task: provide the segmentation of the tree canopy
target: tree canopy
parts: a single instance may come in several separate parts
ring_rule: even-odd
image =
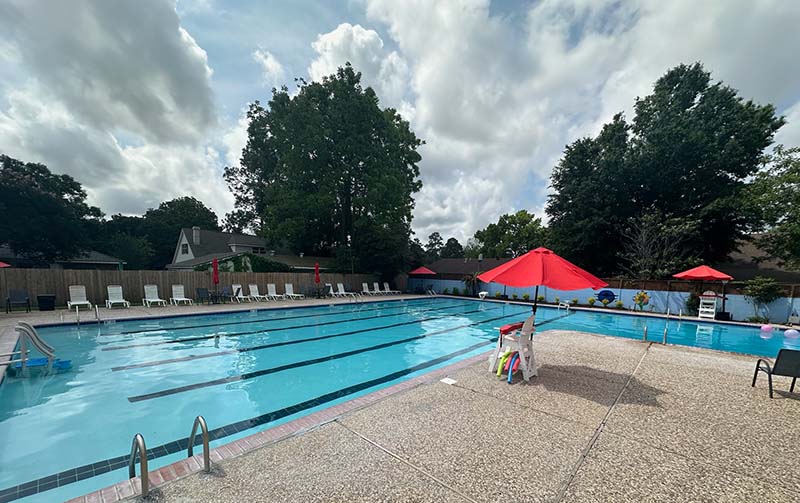
[[[231,229],[251,229],[271,241],[287,245],[297,252],[326,255],[349,255],[359,270],[393,272],[403,268],[404,253],[408,252],[414,193],[421,188],[418,164],[421,158],[417,150],[422,143],[394,108],[380,109],[378,98],[372,88],[361,86],[361,75],[348,64],[320,82],[302,82],[296,95],[290,95],[287,88],[275,90],[266,108],[256,101],[248,110],[248,139],[238,166],[226,167],[225,178],[235,198],[237,210],[227,215],[226,226]]]
[[[544,246],[547,238],[546,229],[542,224],[542,220],[525,210],[521,210],[513,214],[506,214],[501,216],[497,223],[490,224],[485,228],[476,232],[474,237],[478,244],[479,252],[488,257],[498,258],[519,256],[537,247]]]
[[[97,221],[102,215],[99,209],[86,203],[87,194],[78,182],[68,175],[55,175],[43,164],[23,162],[4,155],[0,155],[0,241],[0,245],[7,245],[16,253],[44,263],[59,259],[72,258],[85,250],[87,241],[91,238],[89,231],[91,221]]]
[[[460,243],[455,237],[450,237],[445,243],[441,250],[440,254],[441,258],[462,258],[465,256],[463,247]]]
[[[554,192],[548,199],[546,211],[550,218],[551,237],[556,251],[596,273],[611,274],[620,271],[617,253],[623,235],[630,230],[630,223],[655,210],[677,225],[694,230],[683,241],[689,255],[711,263],[722,261],[736,248],[737,242],[758,224],[757,215],[741,201],[749,178],[755,175],[763,158],[763,152],[784,122],[772,105],[760,105],[741,99],[735,90],[721,83],[712,83],[710,74],[698,63],[675,67],[655,82],[652,95],[636,99],[634,120],[629,125],[620,113],[604,126],[597,137],[579,139],[567,147],[551,178]]]

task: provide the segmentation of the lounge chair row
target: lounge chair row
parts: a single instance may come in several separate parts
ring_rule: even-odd
[[[261,293],[257,284],[248,284],[249,294],[245,294],[241,284],[232,284],[231,287],[224,287],[219,297],[233,301],[240,302],[265,301],[276,300],[291,300],[304,299],[306,295],[293,292],[295,291],[292,283],[284,283],[284,294],[278,294],[276,284],[268,283],[266,295]],[[197,289],[199,301],[209,301],[213,298],[207,289]]]
[[[390,289],[388,282],[383,282],[384,290],[381,290],[378,282],[373,282],[373,290],[370,290],[367,283],[362,283],[362,290],[361,294],[374,296],[375,295],[397,295],[401,293],[400,291]]]

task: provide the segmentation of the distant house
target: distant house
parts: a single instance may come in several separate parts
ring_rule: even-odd
[[[509,261],[512,258],[500,258],[502,259],[486,258],[480,260],[472,258],[443,258],[425,266],[438,274],[438,279],[449,279],[462,280],[466,275],[485,272]]]
[[[767,258],[767,253],[753,242],[761,236],[755,233],[748,241],[739,242],[739,250],[732,253],[729,261],[714,266],[720,270],[732,276],[737,280],[748,280],[758,276],[774,278],[777,282],[800,284],[800,271],[790,270],[779,264],[779,260]]]
[[[43,267],[53,269],[116,270],[122,270],[126,262],[120,259],[92,250],[87,251],[76,257],[69,259],[56,260],[48,264],[44,264],[15,253],[7,246],[0,246],[0,260],[18,268],[28,268]]]
[[[295,270],[302,271],[313,271],[315,263],[319,263],[321,270],[330,269],[332,265],[333,259],[329,257],[319,257],[293,254],[286,250],[270,248],[264,239],[252,235],[232,233],[201,229],[197,226],[190,228],[181,228],[179,235],[172,263],[166,266],[168,270],[193,270],[197,267],[206,265],[212,262],[214,258],[223,261],[245,254],[250,254],[261,256],[271,261],[281,263]]]

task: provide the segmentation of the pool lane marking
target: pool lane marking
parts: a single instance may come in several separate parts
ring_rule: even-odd
[[[297,362],[289,363],[275,367],[233,375],[222,378],[176,387],[150,393],[128,397],[128,401],[133,403],[166,396],[197,389],[251,379],[295,368],[299,368],[320,363],[336,360],[368,352],[387,348],[464,328],[467,328],[476,324],[494,321],[510,316],[515,316],[520,313],[512,314],[440,330],[422,335],[414,336],[366,347]]]
[[[422,319],[418,319],[381,326],[355,330],[339,333],[301,339],[296,339],[242,348],[237,348],[210,353],[197,355],[190,355],[183,357],[152,361],[122,366],[112,367],[110,371],[120,371],[194,360],[199,359],[266,349],[270,348],[329,339],[344,336],[392,328],[446,318],[451,316],[481,312],[487,312],[501,309],[501,307],[493,307],[488,309],[481,309],[459,313],[447,314],[443,316],[436,316]]]
[[[412,373],[426,369],[448,361],[490,344],[490,341],[485,341],[429,361],[377,378],[334,391],[303,402],[247,419],[209,430],[209,440],[213,441],[272,422],[303,411],[406,376]],[[126,467],[130,456],[126,454],[85,465],[0,490],[0,494],[11,492],[18,494],[13,489],[36,487],[36,492],[24,494],[26,496],[39,493]],[[188,436],[184,438],[156,446],[148,450],[147,460],[152,460],[181,452],[185,453],[188,447]],[[195,445],[202,444],[202,439],[198,436],[195,441]],[[15,496],[5,500],[11,501],[25,496]],[[46,489],[39,490],[46,483],[50,486]],[[57,485],[49,485],[52,480],[57,480]],[[516,316],[518,313],[504,317]]]
[[[329,316],[344,314],[350,314],[354,312],[364,312],[381,310],[386,309],[395,309],[405,307],[410,307],[404,303],[413,301],[418,305],[432,305],[434,301],[427,300],[423,302],[412,299],[409,301],[390,301],[398,305],[388,305],[384,304],[383,307],[346,311],[348,310],[340,310],[336,312],[325,312],[278,318],[262,318],[251,320],[233,321],[229,322],[187,326],[150,328],[146,329],[123,331],[119,332],[99,334],[100,337],[109,337],[123,335],[188,329],[197,328],[205,328],[217,326],[259,323],[263,322],[278,321],[301,318],[306,318],[310,316],[318,317]],[[337,307],[342,305],[340,303],[333,306],[310,306],[301,309],[315,309],[323,307]],[[267,311],[277,312],[283,310],[282,308]],[[226,315],[243,313],[241,311],[233,313],[226,313]]]
[[[236,337],[244,335],[249,335],[313,327],[332,325],[336,324],[376,319],[407,314],[415,314],[423,312],[438,311],[449,309],[464,307],[470,307],[466,304],[456,304],[442,307],[392,313],[359,318],[332,321],[285,327],[267,328],[250,331],[219,334],[187,337],[162,341],[150,342],[136,344],[118,345],[102,348],[102,351],[110,351],[140,347],[144,347],[212,339],[216,337]]]

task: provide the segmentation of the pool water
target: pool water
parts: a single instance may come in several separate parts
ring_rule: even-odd
[[[72,360],[72,369],[49,375],[7,376],[0,389],[0,501],[58,501],[84,494],[127,478],[127,458],[134,433],[143,433],[150,453],[150,470],[185,457],[188,434],[195,416],[202,413],[209,425],[214,447],[491,349],[499,326],[527,318],[531,306],[446,298],[428,298],[284,309],[275,309],[38,328],[44,340],[55,347],[59,358]],[[540,306],[536,320],[540,330],[563,329],[640,339],[647,325],[649,339],[661,341],[666,326],[668,343],[773,357],[781,347],[800,348],[800,342],[777,331],[768,339],[755,328],[723,324],[581,311],[566,312]]]

